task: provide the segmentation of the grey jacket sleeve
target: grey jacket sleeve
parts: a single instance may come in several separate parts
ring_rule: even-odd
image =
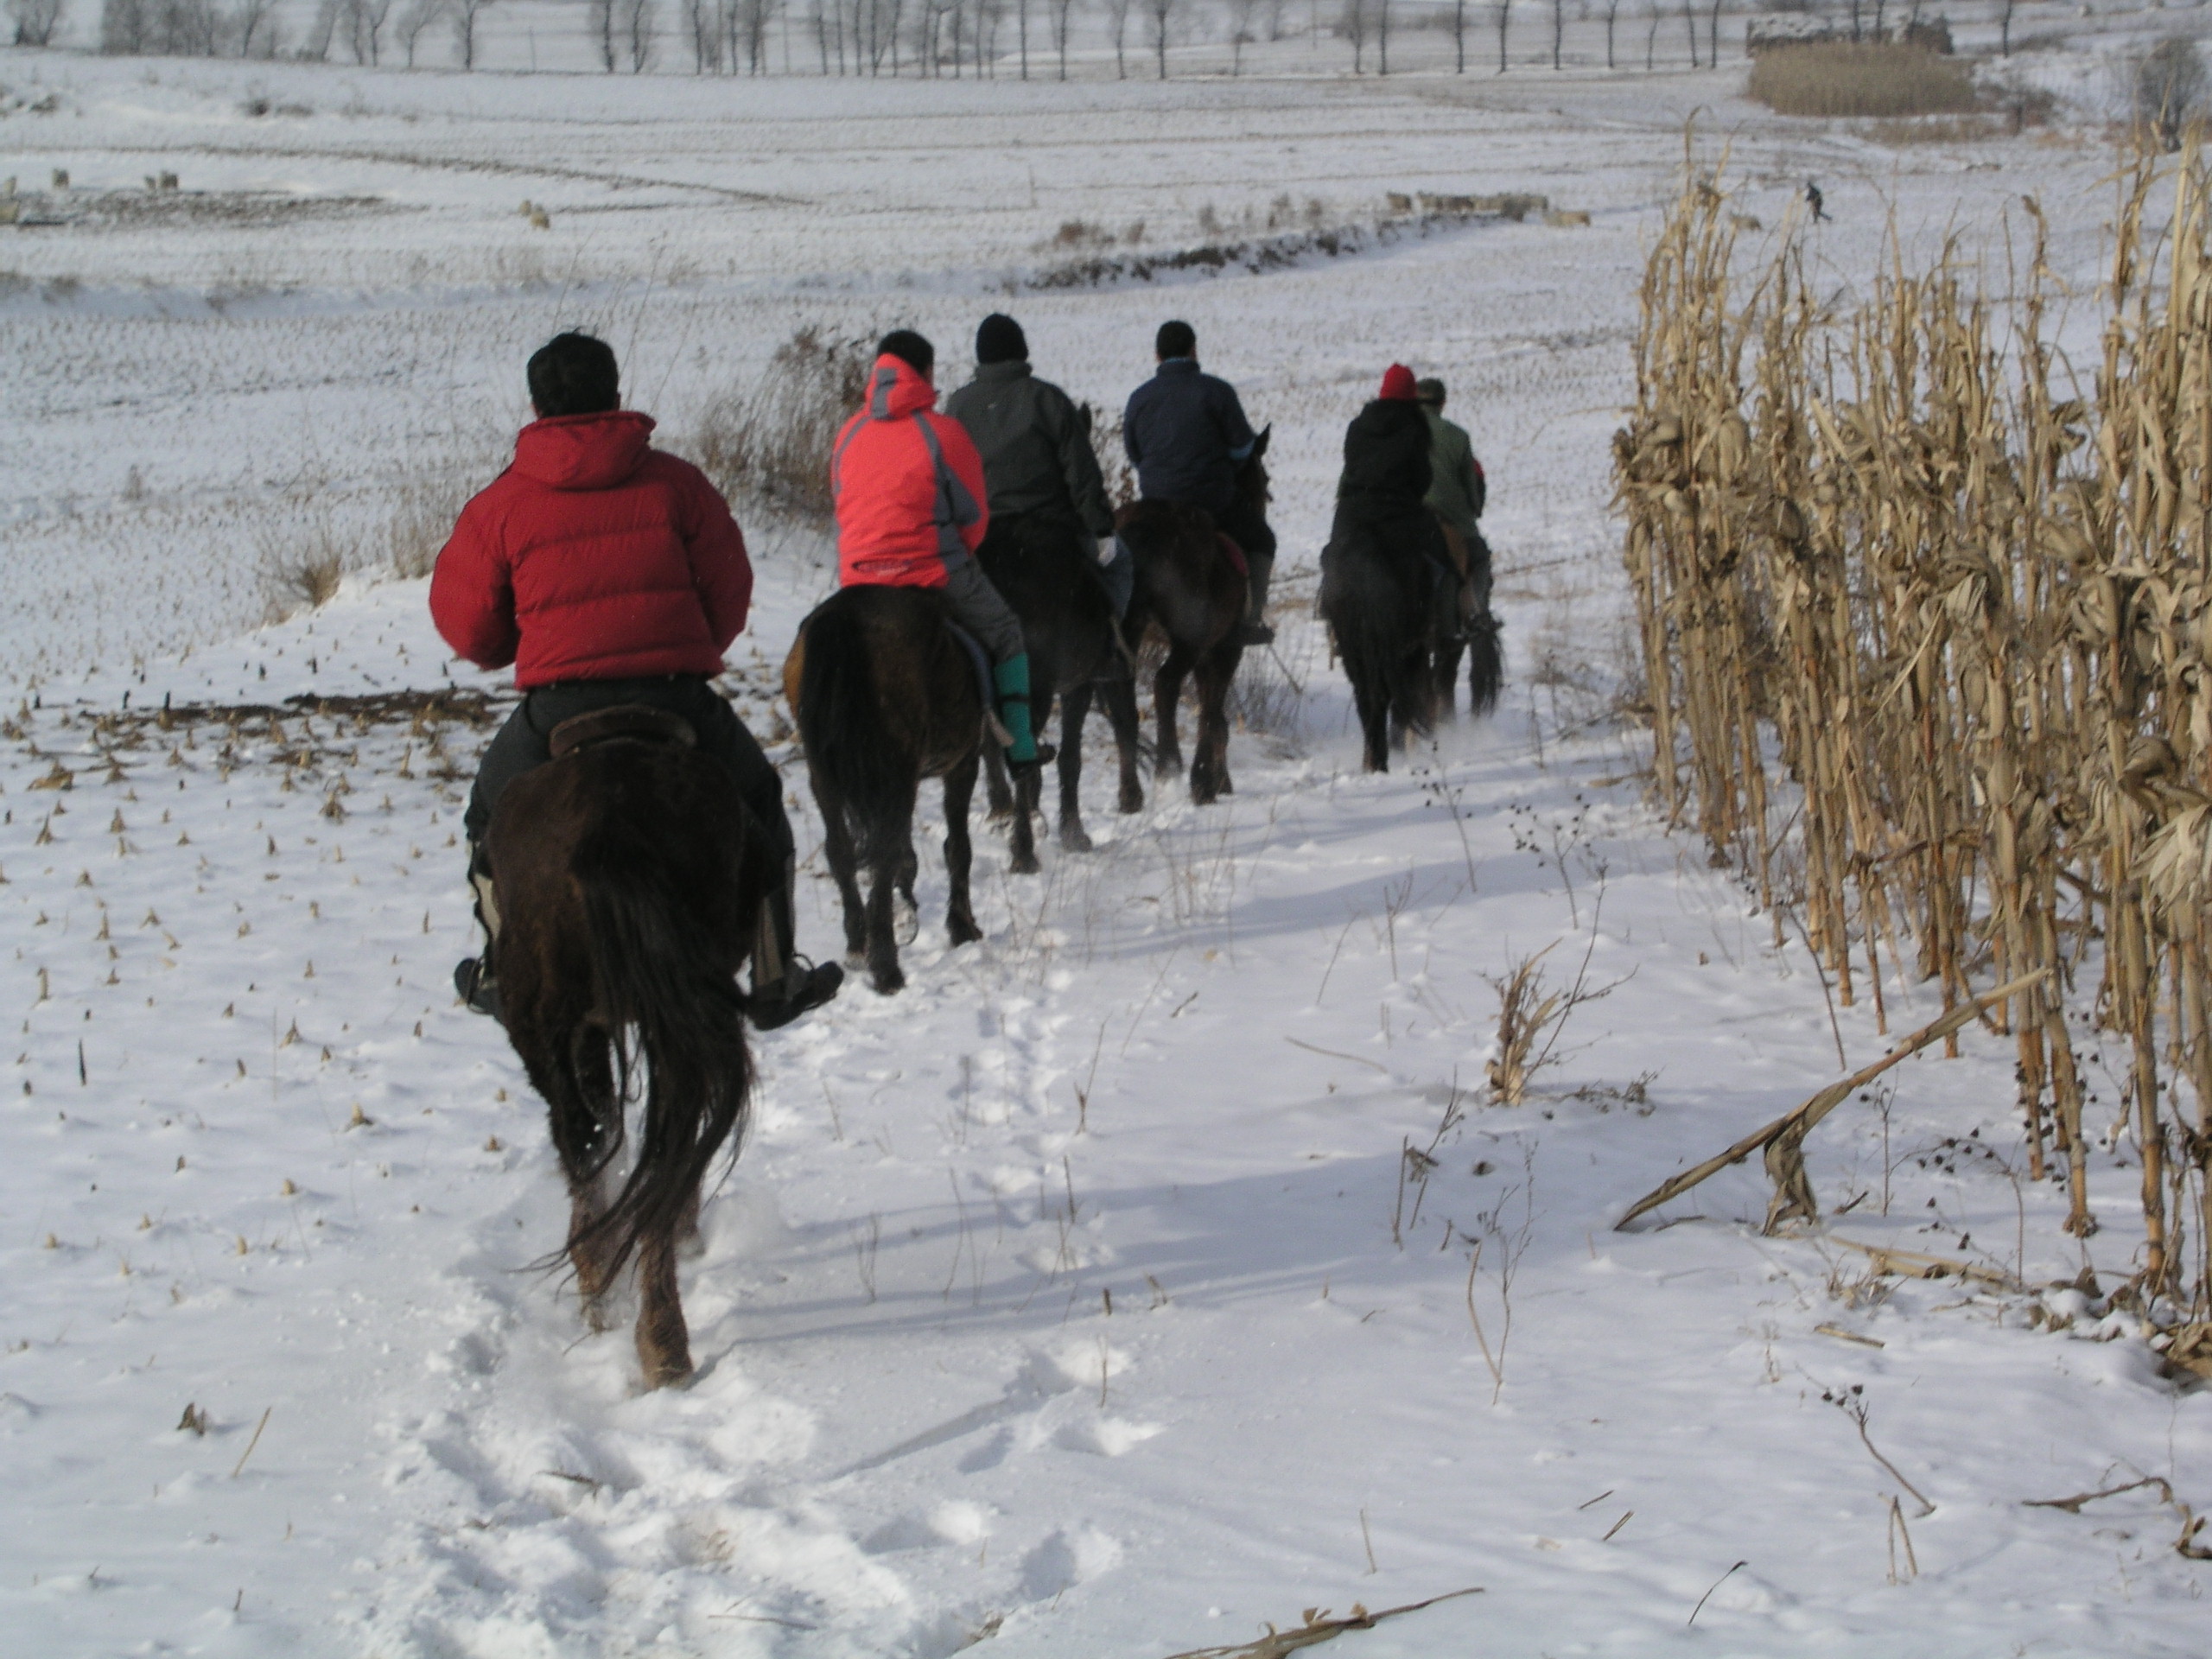
[[[1070,496],[1086,529],[1095,537],[1103,537],[1113,534],[1114,515],[1090,438],[1090,422],[1065,394],[1055,390],[1050,403],[1051,434],[1058,451],[1063,476]]]

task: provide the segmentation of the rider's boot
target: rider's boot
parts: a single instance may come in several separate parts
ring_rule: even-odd
[[[1263,620],[1275,555],[1247,550],[1246,558],[1248,569],[1248,608],[1242,627],[1241,642],[1247,646],[1271,645],[1275,632]]]
[[[1045,760],[1053,758],[1052,751],[1038,744],[1033,728],[1028,658],[1026,652],[995,666],[994,685],[998,699],[999,721],[1010,738],[1005,748],[1007,768],[1018,779],[1033,774]]]
[[[454,971],[454,988],[469,1010],[504,1023],[494,968],[494,954],[499,927],[499,916],[489,864],[480,842],[472,839],[469,843],[468,878],[474,896],[475,915],[486,935],[486,945],[480,957],[463,958]]]
[[[760,907],[752,957],[753,992],[748,1002],[748,1016],[757,1030],[773,1030],[828,1002],[836,995],[845,974],[837,963],[813,963],[796,953],[794,917],[795,861],[787,858],[780,882],[766,895]]]

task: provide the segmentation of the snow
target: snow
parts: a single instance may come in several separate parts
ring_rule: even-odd
[[[722,86],[357,75],[289,66],[130,66],[6,54],[0,79],[68,85],[72,106],[0,168],[123,183],[158,149],[193,189],[380,196],[378,218],[10,233],[10,456],[0,667],[21,706],[0,738],[0,902],[20,1027],[0,1128],[0,1618],[22,1654],[1161,1655],[1478,1585],[1483,1592],[1344,1637],[1346,1653],[2200,1653],[2204,1567],[2173,1552],[2181,1517],[2142,1490],[2072,1513],[2023,1505],[2157,1474],[2202,1503],[2212,1402],[2171,1385],[2129,1320],[2087,1292],[1875,1278],[1845,1239],[1952,1255],[2037,1287],[2126,1276],[2135,1160],[2120,1131],[2092,1159],[2097,1238],[2068,1241],[2056,1192],[2026,1181],[2003,1046],[1974,1032],[1832,1116],[1807,1148],[1824,1229],[1769,1240],[1758,1171],[1731,1170],[1630,1234],[1611,1225],[1638,1195],[1885,1048],[1868,1006],[1833,1009],[1802,950],[1637,796],[1637,736],[1610,709],[1622,662],[1605,448],[1626,389],[1635,283],[1692,105],[1715,105],[1750,211],[1774,227],[1810,173],[1838,216],[1815,251],[1838,284],[1865,278],[1891,208],[1908,239],[1993,226],[2023,189],[2053,212],[2056,268],[2092,283],[2109,152],[2084,138],[1903,149],[1775,121],[1732,99],[1733,75],[1546,85],[944,86]],[[477,728],[354,724],[311,701],[401,687],[500,688],[446,658],[415,582],[361,569],[324,609],[266,624],[264,563],[304,526],[363,535],[425,477],[495,468],[529,346],[572,321],[605,328],[672,441],[798,325],[925,327],[950,359],[984,308],[1019,314],[1046,374],[1115,407],[1171,308],[1268,421],[1289,590],[1309,592],[1342,423],[1391,358],[1444,372],[1492,475],[1511,684],[1501,711],[1369,779],[1322,637],[1294,603],[1267,674],[1305,687],[1233,740],[1234,797],[1199,811],[1172,780],[1123,819],[1096,763],[1084,802],[1098,850],[1014,878],[997,836],[978,839],[979,945],[944,948],[942,870],[925,852],[922,932],[895,1000],[854,986],[824,1013],[760,1040],[755,1133],[709,1205],[684,1292],[702,1374],[689,1389],[640,1395],[627,1332],[588,1337],[545,1256],[566,1217],[541,1115],[498,1030],[454,1007],[447,976],[472,941],[454,836]],[[1593,213],[1588,230],[1490,224],[1263,276],[1007,297],[1064,219],[1147,219],[1150,245],[1197,243],[1198,210],[1255,222],[1281,192],[1370,222],[1386,190],[1516,188]],[[751,521],[762,582],[728,686],[785,768],[803,853],[802,945],[831,949],[836,904],[773,698],[782,649],[830,578],[817,538]],[[1524,1106],[1485,1103],[1500,976],[1546,946],[1551,982],[1596,988]],[[311,699],[282,724],[94,727],[129,707]],[[314,141],[229,119],[248,75],[304,91]],[[543,245],[546,285],[499,278],[492,254]],[[1891,1033],[1934,1014],[1925,988],[1889,987]],[[209,302],[225,262],[268,273],[264,291]],[[772,199],[698,203],[686,178]]]

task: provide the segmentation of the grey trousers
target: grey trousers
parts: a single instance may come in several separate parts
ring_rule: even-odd
[[[951,569],[946,587],[942,591],[953,620],[978,640],[997,666],[1026,654],[1026,644],[1020,620],[974,560],[969,558]]]

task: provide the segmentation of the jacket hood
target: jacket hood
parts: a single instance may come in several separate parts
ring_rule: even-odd
[[[1033,365],[1025,359],[979,364],[974,378],[977,382],[999,383],[1032,377]]]
[[[514,469],[533,481],[560,490],[596,490],[618,485],[631,476],[649,450],[650,436],[657,423],[650,417],[636,411],[616,410],[541,419],[524,428],[517,439]]]
[[[880,420],[900,418],[934,406],[937,392],[929,381],[904,359],[887,353],[877,359],[870,372],[865,410],[871,418]]]

